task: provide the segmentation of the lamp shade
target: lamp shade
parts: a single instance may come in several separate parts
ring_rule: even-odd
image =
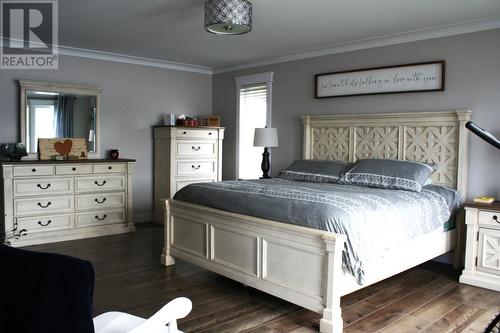
[[[256,147],[278,147],[278,133],[277,128],[255,128],[254,140],[254,144],[252,144]]]
[[[225,35],[235,35],[247,33],[252,30],[252,4],[246,0],[210,0],[205,3],[205,30],[211,33]]]

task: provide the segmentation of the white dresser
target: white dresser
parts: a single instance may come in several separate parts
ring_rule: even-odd
[[[172,198],[176,192],[186,185],[194,183],[218,181],[222,179],[222,143],[224,136],[224,128],[186,127],[161,127],[154,127],[154,218],[155,222],[163,224],[163,211],[161,199]]]
[[[466,216],[466,224],[467,228],[466,245],[465,268],[460,277],[460,282],[494,290],[500,291],[500,202],[496,202],[488,205],[480,204],[465,204]]]
[[[22,246],[135,231],[135,227],[132,218],[132,176],[134,172],[134,160],[86,160],[84,161],[36,161],[2,162],[2,198],[4,218],[1,222],[7,237],[11,236],[10,243],[14,246]]]

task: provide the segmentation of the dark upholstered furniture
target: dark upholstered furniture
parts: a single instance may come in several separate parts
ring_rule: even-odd
[[[92,301],[94,285],[94,270],[92,264],[87,261],[57,254],[41,253],[13,248],[0,244],[0,332],[21,333],[94,333],[92,318]]]

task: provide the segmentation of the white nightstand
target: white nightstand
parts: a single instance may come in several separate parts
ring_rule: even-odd
[[[467,230],[466,239],[466,244],[465,267],[460,278],[460,282],[494,290],[500,291],[500,202],[495,202],[491,204],[476,204],[474,203],[465,205],[466,215],[466,226]]]

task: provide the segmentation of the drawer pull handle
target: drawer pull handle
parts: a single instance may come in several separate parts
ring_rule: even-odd
[[[199,170],[201,166],[200,165],[194,166],[196,165],[192,165],[192,169],[197,170]]]
[[[212,132],[209,132],[208,135],[212,135]]]
[[[49,220],[44,224],[42,221],[38,221],[38,224],[43,227],[50,225],[52,222],[53,221]]]
[[[186,135],[188,133],[185,131],[181,134]]]
[[[73,166],[72,171],[76,171],[77,170],[75,166],[74,168]]]
[[[106,198],[104,198],[101,200],[100,200],[97,198],[96,197],[94,201],[97,203],[101,204],[105,202],[106,200]]]
[[[49,182],[45,187],[40,184],[37,184],[37,187],[43,190],[45,190],[51,187],[51,185]]]
[[[192,145],[192,150],[194,151],[198,151],[202,148],[199,146],[195,147],[193,146]]]
[[[101,219],[98,215],[95,215],[95,219],[99,220],[100,221],[104,220],[105,218],[106,220],[107,214],[104,214]]]
[[[500,222],[497,215],[495,215],[491,218],[494,218],[492,219],[498,223],[500,223]]]
[[[94,182],[95,185],[100,186],[104,186],[106,183],[105,179],[101,184],[97,181]]]
[[[35,172],[36,172],[36,168],[34,168],[30,171]]]
[[[108,170],[112,170],[112,166],[108,166]]]
[[[51,204],[50,200],[46,205],[42,205],[39,201],[37,204],[39,207],[44,208],[48,208]]]

